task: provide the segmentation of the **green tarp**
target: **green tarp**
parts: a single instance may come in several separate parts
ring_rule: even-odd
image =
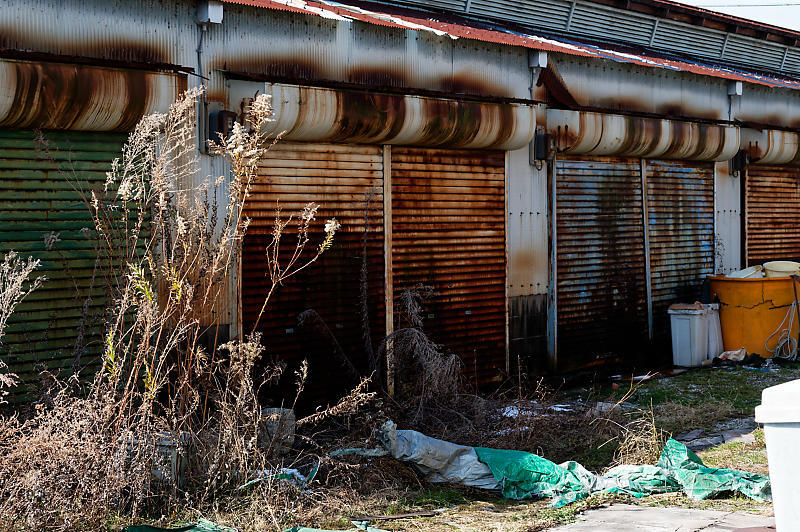
[[[205,519],[201,519],[196,523],[183,525],[176,528],[160,528],[147,525],[131,526],[125,528],[123,532],[237,532],[236,529],[222,526]]]
[[[730,492],[737,492],[756,500],[771,500],[769,476],[732,470],[706,467],[700,458],[679,441],[669,439],[657,465],[619,466],[609,470],[605,476],[594,475],[575,462],[558,465],[546,459],[527,452],[475,447],[478,459],[489,467],[503,496],[514,499],[537,498],[545,497],[553,499],[554,506],[559,507],[581,499],[595,492],[625,493],[638,497],[659,493],[681,491],[691,498],[698,500]]]

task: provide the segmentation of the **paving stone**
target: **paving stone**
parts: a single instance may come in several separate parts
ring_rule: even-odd
[[[702,436],[704,431],[700,429],[695,429],[690,431],[679,434],[675,439],[684,442],[693,440],[698,438]]]
[[[694,451],[702,450],[722,444],[725,441],[722,435],[715,435],[696,439],[686,442],[685,443],[688,448]]]
[[[554,532],[638,532],[642,531],[661,532],[694,532],[702,530],[704,532],[732,532],[740,528],[749,527],[770,526],[775,523],[772,518],[741,512],[730,512],[677,508],[652,508],[621,504],[588,511],[580,515],[577,522],[551,529]]]

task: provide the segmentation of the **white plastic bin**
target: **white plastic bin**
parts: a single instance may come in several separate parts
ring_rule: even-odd
[[[702,362],[708,358],[708,311],[705,307],[701,309],[691,308],[691,305],[673,305],[667,310],[670,316],[673,357],[674,366],[693,367],[701,366]]]
[[[762,404],[755,409],[755,421],[764,425],[764,429],[772,491],[776,527],[778,532],[791,532],[800,530],[800,482],[800,459],[798,459],[798,448],[800,448],[800,379],[762,390]]]

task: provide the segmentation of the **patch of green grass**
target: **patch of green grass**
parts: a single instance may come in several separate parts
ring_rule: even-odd
[[[740,442],[729,442],[697,453],[707,466],[721,468],[728,468],[763,474],[768,474],[766,447],[763,436],[763,430],[759,429],[754,432],[755,442],[750,443]]]
[[[416,493],[411,500],[412,506],[437,508],[453,506],[466,503],[471,500],[465,496],[463,491],[451,486],[434,487]]]
[[[452,486],[446,486],[440,487],[436,486],[414,492],[411,496],[400,498],[390,503],[385,510],[385,515],[392,515],[406,513],[422,509],[427,509],[448,508],[471,502],[475,497],[467,497],[463,490]]]
[[[634,385],[635,391],[628,401],[643,406],[663,404],[669,402],[691,406],[701,406],[709,401],[721,401],[730,403],[739,411],[750,413],[760,402],[761,391],[765,388],[800,378],[800,364],[790,364],[765,372],[739,367],[721,367],[694,369],[674,377],[654,378],[639,385]],[[622,383],[620,389],[614,390],[605,387],[601,393],[608,393],[608,398],[620,400],[630,388]]]

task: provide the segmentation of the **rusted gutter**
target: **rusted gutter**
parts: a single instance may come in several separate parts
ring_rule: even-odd
[[[758,164],[783,165],[795,165],[800,164],[800,134],[793,132],[770,129],[764,130],[742,129],[742,147],[747,153],[751,163]]]
[[[62,63],[0,60],[0,128],[32,128],[95,131],[129,131],[146,114],[165,111],[178,95],[187,88],[186,75],[128,69],[121,69]]]
[[[266,83],[263,90],[272,97],[275,120],[266,125],[265,134],[277,135],[284,131],[283,138],[288,140],[326,142],[376,143],[412,146],[442,146],[458,148],[502,149],[506,150],[517,149],[527,145],[535,133],[535,106],[476,102],[402,95],[336,90],[322,88]]]
[[[578,155],[617,156],[647,158],[654,159],[672,159],[706,161],[718,161],[729,160],[739,150],[740,142],[739,128],[735,127],[674,120],[642,118],[622,115],[593,113],[589,112],[547,109],[547,130],[555,140],[556,148],[559,153]]]

